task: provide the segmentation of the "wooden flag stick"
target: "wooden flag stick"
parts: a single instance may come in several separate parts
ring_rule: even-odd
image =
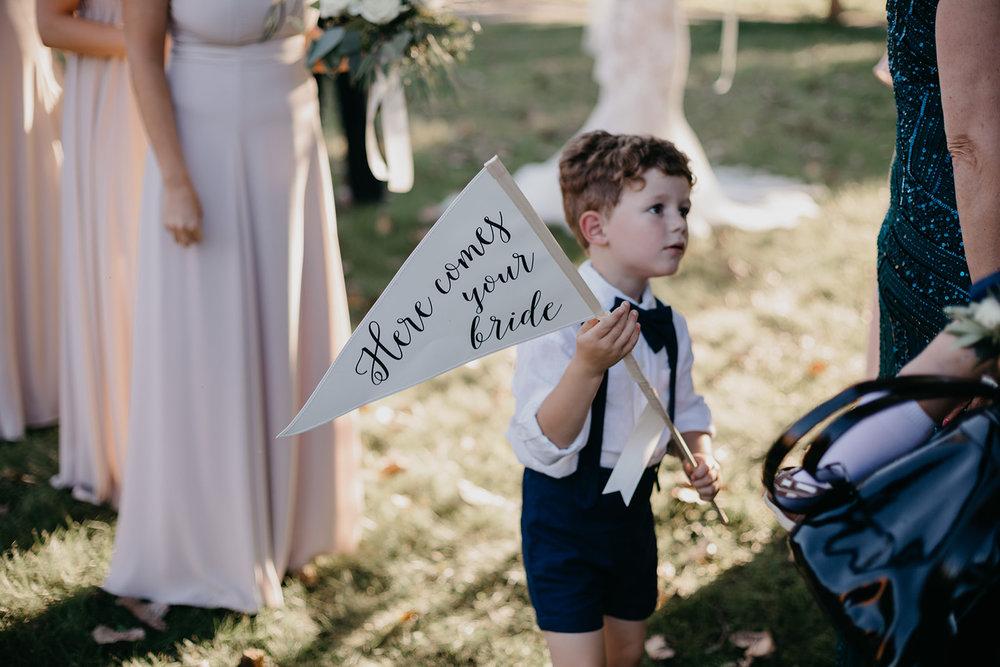
[[[592,310],[594,317],[600,318],[607,314],[543,221],[525,197],[509,172],[496,155],[483,166],[493,177],[515,205],[535,232],[552,257]],[[654,405],[670,432],[673,440],[686,462],[693,468],[697,468],[697,462],[680,432],[674,424],[656,391],[645,376],[630,352],[624,358],[628,373],[638,385],[650,404]],[[728,517],[713,499],[711,503],[723,524],[728,523]]]

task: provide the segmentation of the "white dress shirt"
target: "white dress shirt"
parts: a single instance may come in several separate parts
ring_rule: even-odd
[[[542,433],[536,417],[540,405],[559,381],[575,352],[577,325],[519,344],[512,386],[516,406],[506,434],[519,461],[527,467],[555,478],[567,477],[576,470],[579,453],[586,443],[590,427],[589,413],[580,432],[567,448],[559,448]],[[608,468],[614,467],[647,402],[645,395],[628,374],[623,361],[608,370],[608,388],[600,466]],[[677,334],[678,350],[674,422],[679,432],[702,431],[714,434],[711,413],[703,398],[695,392],[691,375],[693,356],[690,337],[685,319],[674,309],[673,319]],[[641,336],[631,354],[664,403],[668,402],[670,368],[665,348],[655,353]],[[588,260],[579,267],[579,273],[605,309],[610,310],[616,297],[630,300],[596,271]],[[669,433],[665,428],[650,464],[658,463],[665,454]],[[653,309],[657,304],[648,285],[638,306],[644,309]]]

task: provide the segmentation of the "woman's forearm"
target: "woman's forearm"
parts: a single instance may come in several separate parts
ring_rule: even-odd
[[[966,256],[972,282],[1000,270],[1000,38],[1000,4],[994,0],[940,0],[936,21],[937,50],[944,122],[954,169],[956,197]]]
[[[125,36],[134,92],[148,137],[156,155],[164,183],[168,185],[189,185],[191,181],[182,151],[176,124],[174,107],[165,69],[165,48],[168,13],[168,0],[124,0],[123,6],[126,25]]]
[[[76,16],[80,0],[37,0],[36,9],[38,32],[43,43],[49,47],[93,57],[124,57],[126,53],[124,31],[122,26],[103,23],[89,20]]]

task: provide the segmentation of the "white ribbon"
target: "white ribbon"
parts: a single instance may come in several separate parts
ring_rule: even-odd
[[[640,416],[638,422],[625,444],[618,460],[603,491],[604,495],[616,491],[620,492],[626,505],[629,505],[638,484],[663,434],[664,424],[660,411],[648,402]]]
[[[366,119],[365,140],[369,168],[375,178],[387,182],[388,191],[399,193],[409,192],[412,187],[414,178],[413,159],[404,90],[398,69],[394,65],[386,76],[378,69],[369,91]],[[383,156],[375,128],[376,117],[380,115],[381,137],[386,150]]]

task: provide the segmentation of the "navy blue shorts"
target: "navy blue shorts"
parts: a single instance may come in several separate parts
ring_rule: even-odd
[[[594,507],[582,508],[574,499],[573,476],[557,479],[526,468],[522,488],[522,551],[529,593],[540,628],[545,631],[568,633],[591,632],[602,628],[604,615],[624,620],[646,620],[654,611],[657,599],[657,553],[653,518],[649,498],[655,477],[654,469],[646,469],[630,505],[626,507],[619,493],[600,495]],[[601,468],[601,489],[612,470]]]

